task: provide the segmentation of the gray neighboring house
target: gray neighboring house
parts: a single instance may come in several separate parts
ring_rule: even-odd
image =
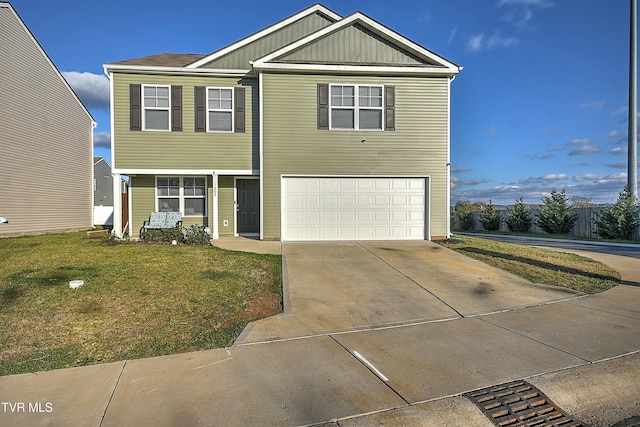
[[[94,212],[93,221],[94,225],[113,225],[113,179],[111,167],[104,157],[95,157],[93,166],[94,174],[93,182],[94,182],[94,194],[93,198]]]
[[[0,216],[8,218],[9,224],[0,224],[0,237],[48,232],[87,229],[93,226],[93,132],[95,121],[9,2],[0,2],[0,98]]]

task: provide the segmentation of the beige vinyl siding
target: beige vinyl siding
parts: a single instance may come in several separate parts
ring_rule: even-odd
[[[0,45],[0,155],[0,215],[8,218],[11,223],[0,225],[0,236],[45,232],[59,230],[88,229],[92,227],[93,159],[92,134],[94,121],[8,4],[2,4],[0,8],[0,27],[2,34]]]
[[[443,236],[447,234],[448,203],[447,198],[448,124],[448,82],[446,78],[397,77],[391,78],[360,76],[332,76],[265,74],[263,78],[264,108],[264,238],[280,237],[280,174],[352,175],[375,176],[430,176],[431,191],[430,216],[431,236]],[[317,130],[317,83],[395,85],[396,132],[370,131]]]
[[[334,21],[319,13],[316,13],[305,17],[266,36],[254,41],[219,58],[204,65],[203,68],[246,69],[250,68],[249,62],[261,57],[308,35],[333,23]]]
[[[218,219],[219,235],[234,235],[236,214],[235,205],[235,180],[233,176],[220,176],[218,179],[218,211],[219,217]],[[228,220],[228,225],[224,227],[224,220]]]
[[[130,177],[129,193],[132,201],[131,206],[131,215],[132,237],[138,239],[140,230],[145,221],[149,220],[150,213],[156,211],[156,175],[137,175]],[[192,225],[202,225],[208,227],[213,228],[209,218],[213,218],[213,192],[212,177],[207,175],[206,180],[207,190],[206,211],[208,216],[202,217],[183,217],[183,227],[188,227]]]
[[[114,72],[114,131],[113,140],[115,145],[113,165],[115,169],[210,169],[257,170],[259,166],[259,133],[253,121],[257,114],[258,103],[255,79],[221,78],[198,76],[174,76],[131,74]],[[183,128],[182,132],[158,131],[130,131],[129,116],[129,84],[177,85],[182,87],[182,108]],[[195,132],[194,113],[194,86],[231,87],[245,86],[246,114],[246,133],[234,133]]]

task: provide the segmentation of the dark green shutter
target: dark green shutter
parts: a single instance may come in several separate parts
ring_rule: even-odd
[[[194,88],[195,110],[195,132],[206,132],[206,88],[201,86],[197,86]]]
[[[317,84],[317,130],[329,130],[329,84]]]
[[[142,131],[142,126],[141,85],[137,84],[132,84],[129,86],[130,108],[130,131]]]
[[[246,118],[245,109],[245,87],[236,87],[234,90],[234,103],[235,101],[234,109],[235,107],[234,114],[235,114],[234,121],[235,133],[246,133],[246,127],[245,122]]]
[[[384,113],[385,127],[385,131],[395,131],[395,86],[384,86],[385,96],[385,104]]]
[[[171,86],[171,101],[172,127],[171,131],[182,131],[182,86]]]

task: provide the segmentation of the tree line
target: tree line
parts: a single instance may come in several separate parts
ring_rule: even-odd
[[[484,207],[479,216],[479,221],[485,231],[499,231],[505,225],[510,232],[528,233],[534,223],[547,234],[569,234],[578,219],[578,215],[574,211],[575,203],[571,205],[564,189],[558,193],[554,187],[549,196],[542,197],[542,203],[535,218],[521,196],[508,208],[506,218],[496,209],[491,200]],[[619,194],[616,202],[612,205],[605,207],[593,220],[597,228],[596,234],[603,239],[632,240],[636,234],[640,221],[640,204],[626,186]],[[470,230],[473,225],[473,205],[467,201],[458,201],[454,208],[454,212],[457,217],[462,230]]]

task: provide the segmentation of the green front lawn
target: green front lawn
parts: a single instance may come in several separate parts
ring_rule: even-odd
[[[532,247],[523,246],[466,236],[459,238],[437,242],[453,250],[524,278],[532,282],[565,287],[589,294],[598,293],[616,286],[620,281],[619,272],[600,262],[574,254]]]
[[[281,257],[222,250],[214,247],[130,244],[105,246],[100,239],[85,239],[86,232],[0,239],[0,375],[46,370],[229,346],[249,322],[281,312],[282,295]],[[77,289],[69,289],[70,280],[84,280],[84,285]]]

